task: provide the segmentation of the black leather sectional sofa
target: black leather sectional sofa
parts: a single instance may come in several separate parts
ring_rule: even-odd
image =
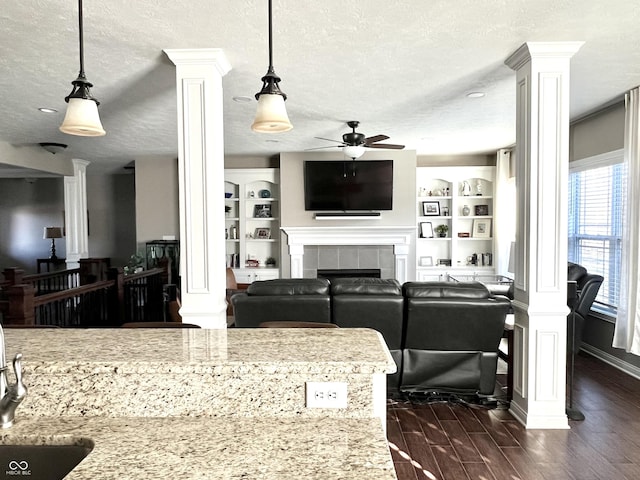
[[[330,281],[323,279],[284,279],[253,282],[245,292],[232,296],[236,328],[257,327],[261,322],[276,321],[296,321],[334,323],[341,327],[360,327],[373,328],[381,333],[398,367],[398,373],[388,376],[388,390],[406,392],[448,392],[489,395],[494,392],[497,352],[510,302],[506,297],[492,295],[483,284],[476,282],[463,283],[443,282],[409,282],[401,285],[395,280],[368,278],[346,278]]]

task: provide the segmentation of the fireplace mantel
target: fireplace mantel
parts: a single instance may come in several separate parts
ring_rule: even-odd
[[[335,226],[313,227],[281,227],[287,236],[291,263],[291,278],[303,278],[303,268],[304,246],[309,245],[368,245],[372,246],[383,245],[394,245],[395,278],[401,283],[408,281],[409,256],[411,244],[416,234],[416,226]]]

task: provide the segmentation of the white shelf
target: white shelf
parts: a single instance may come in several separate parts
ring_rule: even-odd
[[[225,169],[225,191],[233,194],[232,198],[226,198],[226,205],[231,207],[230,216],[225,218],[227,227],[231,225],[237,227],[238,239],[228,239],[226,245],[227,265],[232,257],[238,266],[232,266],[236,275],[237,281],[241,283],[249,283],[256,280],[279,278],[280,252],[280,239],[279,198],[280,194],[279,177],[279,169],[269,168],[256,168],[254,169]],[[253,217],[257,205],[267,205],[267,209],[272,216],[266,217]],[[265,239],[248,237],[255,235],[256,229],[265,228],[273,238]],[[263,267],[268,257],[273,257],[276,261],[276,267]],[[260,262],[261,267],[247,267],[246,262],[250,259],[254,259]],[[259,195],[260,190],[269,190],[270,196],[265,198]],[[253,191],[253,196],[248,195]]]
[[[416,173],[416,224],[419,230],[421,223],[431,222],[436,236],[432,238],[418,238],[416,245],[416,272],[421,272],[415,278],[431,280],[439,275],[445,279],[447,271],[468,271],[472,269],[480,269],[484,272],[490,272],[494,266],[467,265],[468,258],[475,254],[479,256],[486,253],[495,253],[493,236],[485,238],[471,237],[458,237],[458,233],[463,232],[473,235],[473,224],[479,220],[486,220],[491,229],[495,228],[494,209],[495,166],[455,166],[453,167],[418,167]],[[423,202],[438,202],[439,211],[434,207],[430,211],[444,213],[448,215],[424,215]],[[450,227],[446,238],[437,237],[435,229],[440,223]],[[433,266],[420,266],[420,257],[432,257]],[[475,215],[475,209],[480,205],[486,205],[487,215]],[[471,187],[471,195],[462,195],[462,189],[465,182]],[[441,192],[447,190],[451,195],[426,195],[420,192]],[[465,205],[469,207],[471,215],[463,216],[462,210]],[[451,266],[438,265],[439,260],[451,261]],[[484,195],[473,195],[479,187]]]

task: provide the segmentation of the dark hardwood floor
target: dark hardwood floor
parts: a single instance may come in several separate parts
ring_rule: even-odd
[[[571,430],[527,430],[504,409],[471,408],[450,403],[388,402],[388,439],[397,474],[399,480],[474,480],[549,480],[640,479],[640,381],[584,353],[580,353],[576,358],[576,368],[573,403],[586,417],[583,422],[570,421]]]

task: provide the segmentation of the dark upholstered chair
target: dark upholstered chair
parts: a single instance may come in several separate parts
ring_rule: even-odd
[[[235,294],[231,299],[233,306],[236,327],[258,327],[260,323],[270,321],[296,321],[331,323],[329,280],[323,279],[298,279],[281,279],[252,282],[244,293]]]
[[[344,278],[331,281],[332,311],[332,318],[334,323],[341,327],[349,327],[372,328],[381,333],[397,366],[397,373],[387,376],[387,385],[389,392],[397,391],[400,377],[402,358],[403,313],[404,299],[402,295],[402,288],[398,281],[394,279],[364,278]]]
[[[571,321],[571,315],[568,316],[568,334],[567,339],[569,351],[572,345],[575,345],[574,354],[580,349],[585,320],[597,295],[604,278],[600,275],[588,273],[585,267],[574,263],[569,262],[567,280],[577,282],[577,297],[574,308],[575,318],[575,328],[572,338],[571,333],[572,322]]]
[[[406,319],[400,387],[401,392],[447,392],[490,395],[494,392],[499,343],[503,334],[505,318],[511,302],[503,296],[492,296],[485,286],[478,282],[409,282],[404,284],[403,291],[405,297]]]

